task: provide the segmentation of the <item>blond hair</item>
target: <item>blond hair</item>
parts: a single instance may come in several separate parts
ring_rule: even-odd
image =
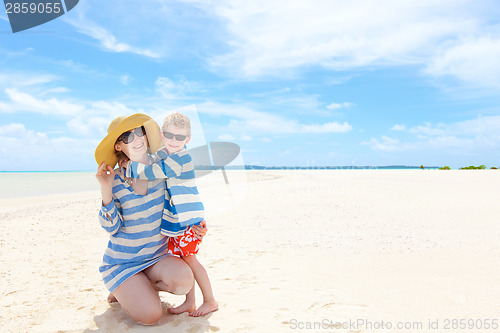
[[[162,126],[162,130],[165,131],[168,126],[172,125],[177,128],[185,129],[187,130],[187,134],[190,138],[191,134],[191,124],[189,118],[183,114],[182,114],[178,112],[174,112],[176,113],[169,114],[165,119]]]

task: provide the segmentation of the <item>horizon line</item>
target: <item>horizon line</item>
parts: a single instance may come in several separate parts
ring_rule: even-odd
[[[263,169],[378,169],[391,168],[398,169],[396,168],[405,169],[421,169],[421,166],[401,165],[393,164],[395,165],[320,165],[316,166],[284,165],[279,166],[279,165],[268,166],[253,164],[246,164],[242,165],[230,165],[224,166],[224,169],[229,170],[240,169],[244,168],[246,170]],[[54,173],[61,172],[93,172],[97,170],[0,170],[0,173],[31,173],[54,172]],[[222,168],[219,166],[203,165],[195,166],[195,170],[215,170]],[[432,169],[440,168],[440,166],[425,166],[424,164],[423,168]]]

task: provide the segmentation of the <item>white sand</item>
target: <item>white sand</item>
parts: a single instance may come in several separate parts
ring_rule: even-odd
[[[446,319],[474,319],[476,325],[495,318],[499,326],[500,292],[499,207],[500,171],[361,170],[307,171],[259,171],[230,173],[231,188],[224,185],[221,173],[201,178],[199,184],[208,212],[209,231],[198,256],[209,272],[220,310],[200,319],[166,314],[155,327],[143,327],[129,320],[118,305],[110,306],[106,303],[107,292],[102,282],[98,269],[108,237],[97,221],[97,213],[100,202],[99,192],[93,191],[76,194],[0,200],[0,330],[7,332],[120,332],[126,330],[133,332],[302,332],[381,332],[377,324],[390,322],[393,331],[463,331],[474,332],[478,329],[453,329],[445,330]],[[183,297],[161,293],[165,307],[181,304]],[[398,322],[422,323],[413,330],[395,329]],[[345,322],[343,330],[326,326],[331,322]],[[438,322],[438,330],[429,330],[429,321]],[[352,326],[359,320],[369,320],[364,325]]]

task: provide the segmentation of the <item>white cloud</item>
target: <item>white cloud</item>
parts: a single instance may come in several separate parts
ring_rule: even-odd
[[[343,108],[348,108],[354,106],[354,103],[346,102],[342,103],[332,103],[327,106],[327,109],[331,110],[335,110]]]
[[[369,145],[373,150],[389,152],[404,151],[426,151],[431,150],[440,151],[447,153],[446,149],[450,149],[457,153],[462,152],[472,152],[493,150],[500,149],[500,116],[479,116],[478,118],[447,124],[442,123],[434,125],[427,123],[409,128],[402,125],[395,125],[392,129],[408,134],[414,135],[405,141],[395,138],[391,138],[384,136],[379,139],[373,138],[369,141],[362,142],[363,145]]]
[[[4,103],[0,107],[0,111],[11,113],[17,111],[39,113],[47,115],[76,115],[81,113],[85,110],[83,106],[54,98],[47,99],[45,100],[37,98],[29,94],[22,92],[15,88],[4,89],[11,103]]]
[[[234,141],[234,137],[232,135],[228,134],[222,134],[224,135],[220,135],[216,138],[220,141]]]
[[[211,115],[218,116],[224,116],[236,118],[240,119],[257,120],[272,122],[275,121],[280,121],[282,118],[276,115],[259,111],[254,110],[253,108],[238,104],[225,104],[212,101],[208,101],[199,105],[198,110],[199,112],[204,113]]]
[[[28,144],[35,143],[39,140],[43,141],[48,139],[47,133],[37,132],[31,130],[27,130],[24,124],[16,123],[11,123],[11,124],[0,126],[0,132],[1,136],[5,139],[17,140],[18,138],[25,140]]]
[[[151,58],[159,58],[160,54],[145,48],[135,47],[123,42],[118,41],[114,34],[90,20],[84,18],[81,13],[78,18],[66,19],[67,22],[76,28],[79,32],[97,40],[104,49],[109,51],[118,53],[125,52],[133,53]]]
[[[245,141],[252,141],[252,137],[247,135],[242,135],[240,139],[240,140]]]
[[[89,108],[89,113],[97,115],[106,115],[114,118],[118,116],[131,114],[139,112],[144,114],[144,110],[140,109],[133,109],[122,103],[114,101],[110,102],[104,101],[98,101],[94,102],[91,102]]]
[[[34,86],[52,82],[58,79],[58,77],[54,75],[47,74],[27,73],[18,72],[16,73],[0,73],[0,88],[20,88],[30,86]]]
[[[66,125],[70,132],[79,135],[94,137],[104,137],[106,134],[107,128],[113,119],[119,116],[125,116],[137,113],[150,113],[145,111],[142,109],[133,109],[122,103],[118,102],[97,101],[95,102],[91,102],[85,109],[85,113],[76,114],[73,118],[68,121]]]
[[[424,126],[418,126],[410,129],[409,131],[412,133],[427,136],[433,136],[444,135],[446,134],[446,130],[430,126],[431,125],[428,125]]]
[[[303,125],[305,124],[300,125],[300,132],[307,133],[344,133],[350,131],[353,127],[346,122],[342,124],[335,122],[329,122],[329,123],[309,125]]]
[[[262,137],[260,141],[264,142],[265,143],[271,143],[272,141],[272,140],[266,137]]]
[[[427,72],[436,75],[453,75],[460,79],[488,84],[492,82],[497,85],[500,66],[498,60],[498,42],[500,32],[495,25],[498,8],[496,2],[456,1],[389,0],[377,1],[365,0],[343,1],[327,0],[310,2],[299,0],[256,1],[236,2],[229,0],[205,1],[192,1],[212,15],[218,16],[226,27],[228,35],[226,39],[230,51],[225,54],[214,56],[209,62],[216,68],[221,69],[232,75],[242,75],[249,77],[272,75],[283,76],[298,68],[308,66],[320,66],[334,70],[342,70],[363,67],[387,66],[415,64],[427,67]],[[479,65],[478,73],[474,74],[474,63]]]
[[[413,134],[428,136],[440,136],[444,135],[465,136],[490,135],[500,133],[500,116],[481,116],[481,115],[476,118],[468,120],[446,124],[440,123],[433,125],[427,121],[424,125],[420,125],[409,128],[402,127],[401,131],[406,131]],[[395,125],[395,127],[400,125]]]
[[[315,115],[325,117],[332,116],[331,112],[325,110],[324,104],[321,100],[321,94],[310,94],[304,93],[303,89],[300,87],[288,88],[289,87],[274,90],[250,94],[250,100],[259,100],[261,105],[266,104],[275,106],[281,106],[281,109],[286,109],[289,114],[304,114],[306,113],[312,116]]]
[[[66,122],[67,127],[70,132],[77,135],[86,136],[90,135],[94,137],[103,137],[106,135],[106,131],[113,118],[106,117],[90,116],[83,117],[78,116]]]
[[[254,110],[248,107],[239,105],[228,105],[212,102],[208,102],[200,105],[198,109],[201,113],[206,113],[214,115],[223,115],[231,118],[228,127],[232,130],[239,133],[243,132],[264,133],[344,133],[351,130],[352,126],[345,122],[341,124],[336,122],[332,122],[313,124],[304,124],[292,119],[288,119],[278,115]]]
[[[26,129],[24,125],[19,123],[11,123],[11,124],[0,126],[0,132],[3,135],[8,137],[10,136],[14,137],[19,136],[23,137],[26,132]]]
[[[407,128],[403,125],[395,124],[391,129],[391,130],[398,131],[403,131]]]
[[[72,59],[68,59],[66,60],[62,60],[56,61],[56,63],[72,71],[82,73],[94,75],[102,75],[102,73],[92,69],[87,65],[76,61]]]
[[[0,147],[0,158],[2,170],[83,170],[96,167],[93,157],[94,150],[98,142],[97,140],[83,140],[65,137],[61,137],[51,138],[47,133],[39,132],[26,128],[25,125],[17,123],[0,126],[0,141],[3,143]],[[29,152],[19,154],[12,152]]]
[[[496,38],[487,37],[471,38],[457,43],[457,44],[446,49],[436,56],[426,68],[425,72],[434,76],[453,75],[463,80],[485,86],[493,86],[500,87],[500,67],[498,59],[500,59],[500,36]]]
[[[317,64],[336,69],[342,69],[384,63],[410,63],[418,61],[424,48],[435,45],[435,40],[444,38],[467,29],[469,24],[463,21],[461,17],[453,7],[453,3],[448,1],[422,3],[422,1],[382,1],[376,2],[364,0],[352,1],[348,3],[340,1],[316,1],[312,5],[309,1],[255,1],[244,3],[236,3],[228,1],[218,1],[214,11],[228,22],[228,29],[234,38],[230,43],[236,47],[233,52],[215,60],[219,65],[224,63],[235,64],[247,75],[259,75],[270,69],[281,69],[313,64]]]
[[[130,75],[125,75],[127,74],[120,76],[120,82],[124,85],[128,85],[130,77],[128,76]]]
[[[361,143],[363,145],[370,145],[373,150],[377,151],[390,152],[394,152],[406,150],[412,147],[411,145],[405,144],[401,144],[398,139],[391,138],[386,136],[382,136],[380,140],[375,138],[373,138],[367,142],[366,141]]]
[[[351,80],[352,77],[350,76],[344,76],[342,77],[333,77],[329,78],[324,82],[328,85],[340,85],[345,83],[350,80]]]
[[[69,92],[70,91],[68,88],[64,87],[53,87],[55,88],[50,88],[45,90],[42,92],[41,93],[42,96],[56,94]]]
[[[269,132],[278,134],[279,133],[295,134],[312,133],[344,133],[351,130],[352,126],[345,122],[342,124],[336,122],[332,122],[320,124],[301,124],[294,120],[290,120],[278,117],[275,117],[275,122],[271,123],[264,119],[252,119],[240,120],[232,119],[229,124],[229,128],[235,131],[243,131],[261,133]]]
[[[96,137],[100,137],[105,135],[107,127],[115,117],[123,115],[128,115],[136,113],[146,113],[141,109],[133,109],[122,103],[118,102],[96,101],[87,101],[71,102],[54,98],[45,99],[39,98],[27,93],[22,92],[15,88],[4,90],[9,100],[6,102],[0,102],[0,113],[10,113],[19,112],[36,113],[57,118],[70,119],[65,122],[70,134]],[[47,94],[52,90],[50,89],[41,93],[41,95]]]
[[[164,98],[173,99],[185,98],[186,94],[196,89],[196,83],[191,82],[181,79],[177,82],[176,82],[166,77],[158,77],[155,83],[156,89]]]
[[[11,109],[11,105],[8,105],[10,104],[4,102],[0,102],[0,113],[9,113],[13,112],[12,107]]]

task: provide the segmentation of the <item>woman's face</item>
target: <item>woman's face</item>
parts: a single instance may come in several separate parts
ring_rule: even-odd
[[[132,161],[140,161],[147,153],[148,144],[147,137],[143,126],[137,128],[124,133],[119,137],[115,146],[115,150],[124,152],[128,157]]]

